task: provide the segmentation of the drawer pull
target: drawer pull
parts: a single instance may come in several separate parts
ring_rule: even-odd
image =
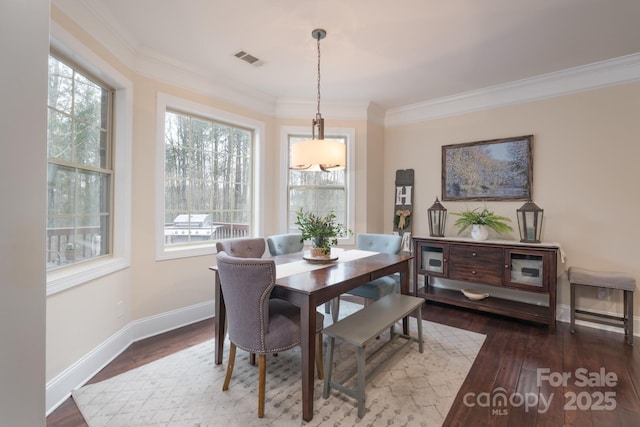
[[[504,267],[505,269],[509,269],[510,268],[509,264],[505,264]]]
[[[475,275],[477,273],[475,272],[477,271],[473,270],[470,272]]]
[[[472,256],[476,257],[477,255],[477,253],[476,252],[472,252]]]

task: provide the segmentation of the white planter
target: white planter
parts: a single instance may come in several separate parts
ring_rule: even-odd
[[[485,226],[481,225],[475,224],[472,227],[471,232],[471,236],[474,240],[478,241],[482,241],[487,239],[488,237],[488,230]]]

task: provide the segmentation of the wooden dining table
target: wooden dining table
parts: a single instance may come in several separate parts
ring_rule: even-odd
[[[313,417],[314,389],[315,340],[316,322],[316,307],[374,279],[396,273],[400,275],[400,292],[409,295],[409,274],[410,262],[414,256],[409,253],[391,254],[361,251],[344,251],[338,255],[338,261],[308,269],[302,268],[290,269],[303,263],[303,252],[272,257],[276,264],[276,283],[271,295],[291,302],[301,309],[302,416],[305,421],[310,421]],[[211,266],[211,270],[215,271],[215,364],[221,364],[224,347],[226,311],[216,266]],[[288,267],[291,274],[278,278],[278,271]],[[403,332],[408,335],[408,320],[406,317],[403,321]]]

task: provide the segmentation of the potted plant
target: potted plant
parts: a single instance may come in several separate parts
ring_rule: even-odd
[[[321,257],[330,258],[331,246],[337,245],[338,241],[338,237],[343,237],[352,231],[336,222],[336,216],[333,211],[325,216],[316,215],[311,212],[304,212],[301,208],[296,214],[296,219],[295,223],[299,228],[302,234],[301,241],[310,240],[312,245],[311,254],[312,257]]]
[[[468,209],[464,211],[451,214],[459,217],[454,224],[460,228],[458,235],[471,226],[471,237],[475,240],[485,240],[488,236],[488,232],[487,227],[500,234],[506,233],[512,231],[512,227],[506,223],[511,221],[509,218],[497,215],[485,207],[481,209],[477,208],[472,210]]]

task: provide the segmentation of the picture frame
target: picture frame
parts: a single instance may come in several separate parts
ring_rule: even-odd
[[[531,200],[532,194],[533,172],[533,159],[532,152],[533,134],[513,137],[449,145],[442,146],[442,201],[478,200],[491,201],[518,200]]]

